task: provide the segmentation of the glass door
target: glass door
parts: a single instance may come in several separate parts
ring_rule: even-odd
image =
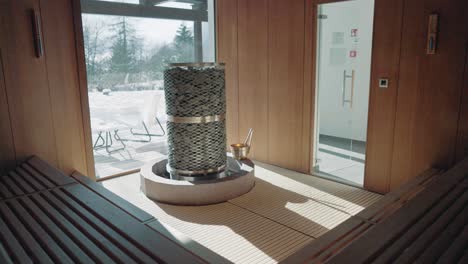
[[[314,172],[318,175],[353,185],[362,186],[364,181],[364,174],[370,78],[372,43],[374,0],[354,0],[323,4],[318,5],[317,66],[317,97],[316,110],[315,157]]]

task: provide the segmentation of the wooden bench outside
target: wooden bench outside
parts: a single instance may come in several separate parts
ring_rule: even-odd
[[[350,263],[411,263],[415,262],[424,263],[430,262],[453,263],[467,263],[468,251],[468,197],[467,189],[468,183],[468,158],[449,171],[445,172],[433,169],[427,171],[398,189],[386,195],[379,201],[311,243],[284,261],[284,263]]]
[[[225,259],[186,237],[166,228],[150,215],[124,200],[101,186],[76,172],[72,177],[67,176],[36,157],[32,157],[7,175],[0,177],[0,263],[231,263]]]

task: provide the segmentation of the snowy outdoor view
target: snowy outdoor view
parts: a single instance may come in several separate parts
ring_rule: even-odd
[[[165,131],[165,108],[163,86],[163,72],[166,64],[175,62],[184,63],[189,62],[214,61],[214,48],[213,1],[201,0],[173,1],[152,1],[126,0],[103,1],[87,0],[82,2],[83,33],[88,86],[90,111],[96,174],[100,178],[138,169],[147,162],[167,154]],[[115,5],[111,12],[121,9],[126,14],[125,10],[132,10],[136,8],[148,8],[152,10],[160,7],[167,16],[162,18],[144,16],[139,18],[139,12],[135,12],[135,16],[120,16],[116,14],[101,14],[103,9],[92,9],[93,5],[86,6],[91,2]],[[203,21],[191,21],[175,16],[173,20],[166,17],[179,8],[192,12],[199,10],[207,18]]]

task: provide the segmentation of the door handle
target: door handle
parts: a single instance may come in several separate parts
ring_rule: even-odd
[[[43,45],[41,28],[40,17],[34,9],[32,9],[31,12],[31,17],[33,29],[33,37],[35,52],[35,54],[37,58],[41,58],[43,55]]]
[[[342,106],[344,107],[346,103],[350,103],[350,108],[354,107],[353,106],[354,96],[354,90],[355,70],[352,70],[351,75],[348,75],[346,70],[344,70],[343,75],[342,95]],[[349,78],[351,78],[351,91],[350,98],[348,99],[346,99],[346,80]]]

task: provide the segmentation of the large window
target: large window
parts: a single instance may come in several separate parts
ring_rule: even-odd
[[[215,60],[214,25],[214,0],[182,0],[172,1],[150,0],[117,0],[111,1],[81,0],[84,42],[89,98],[95,164],[97,177],[101,178],[136,170],[147,162],[164,157],[167,152],[165,133],[165,116],[163,86],[163,71],[166,64],[174,62],[211,62]]]

